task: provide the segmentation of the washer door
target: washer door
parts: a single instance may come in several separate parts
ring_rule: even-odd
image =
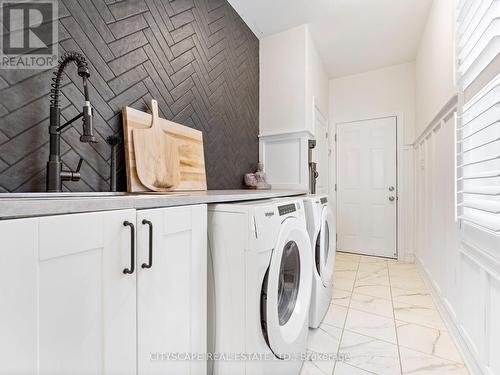
[[[264,317],[268,343],[275,356],[284,360],[288,354],[306,351],[307,336],[303,330],[307,329],[312,283],[312,251],[305,227],[295,218],[288,218],[282,224],[276,246],[273,251],[268,271],[267,280],[264,284],[266,299]]]
[[[316,269],[320,276],[323,284],[326,287],[330,285],[333,276],[336,246],[335,218],[331,210],[328,206],[324,206],[322,211],[321,218],[321,228],[316,240],[315,249],[315,257]]]

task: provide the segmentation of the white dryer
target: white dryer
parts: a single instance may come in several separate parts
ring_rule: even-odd
[[[215,375],[290,375],[299,374],[306,351],[312,278],[312,251],[306,227],[303,199],[292,199],[275,202],[270,200],[210,205],[208,209],[209,257],[209,283],[208,345],[213,361],[209,361],[209,370]]]
[[[307,227],[311,243],[313,258],[313,277],[309,326],[313,328],[319,327],[329,308],[332,296],[332,287],[336,247],[336,228],[335,217],[331,209],[328,204],[328,198],[325,196],[309,196],[304,199]]]

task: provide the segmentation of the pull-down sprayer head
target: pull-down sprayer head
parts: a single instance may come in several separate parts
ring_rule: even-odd
[[[97,143],[97,139],[93,134],[93,116],[92,112],[93,110],[91,106],[89,101],[86,101],[83,110],[83,134],[80,138],[80,142],[93,143]]]
[[[97,140],[93,134],[93,110],[90,103],[88,91],[88,87],[87,80],[90,75],[87,65],[79,64],[78,67],[78,75],[82,77],[83,81],[84,92],[85,102],[83,109],[83,134],[80,138],[80,142],[93,143],[97,143]]]

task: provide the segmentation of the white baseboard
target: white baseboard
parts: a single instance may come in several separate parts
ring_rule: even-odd
[[[482,371],[478,361],[469,348],[464,338],[459,324],[456,319],[456,316],[448,306],[445,299],[441,294],[431,275],[426,268],[416,256],[415,258],[415,263],[423,279],[430,290],[435,303],[439,311],[450,334],[453,338],[468,370],[471,375],[487,375]]]
[[[398,256],[398,261],[410,263],[414,263],[415,261],[415,257],[413,252],[401,252]]]

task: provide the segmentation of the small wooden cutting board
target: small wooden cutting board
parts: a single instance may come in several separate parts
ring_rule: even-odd
[[[158,117],[158,104],[154,99],[150,105],[153,115],[128,107],[122,109],[124,132],[127,181],[127,188],[128,192],[155,191],[198,191],[207,189],[202,132]],[[158,160],[158,153],[160,158],[167,160]]]

